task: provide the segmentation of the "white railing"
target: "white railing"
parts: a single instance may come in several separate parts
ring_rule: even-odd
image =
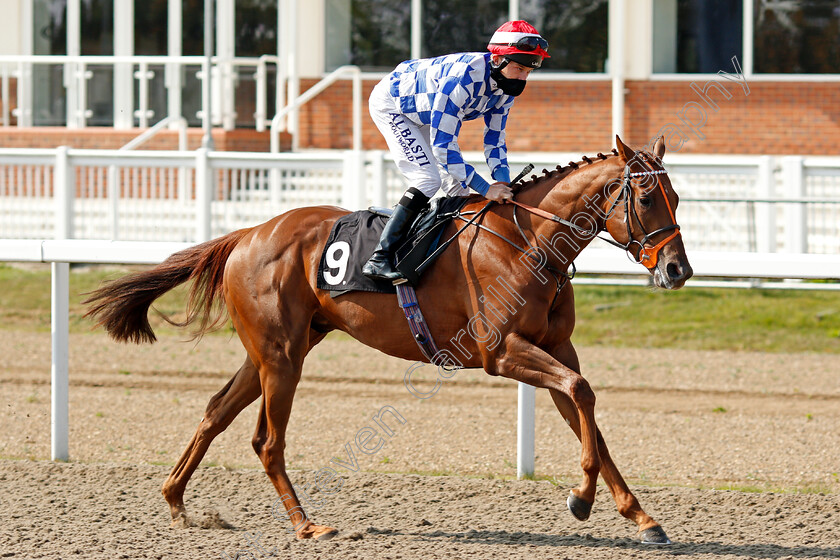
[[[373,205],[390,206],[398,200],[406,185],[387,152],[357,150],[270,154],[234,152],[108,151],[59,148],[55,150],[0,149],[0,238],[51,238],[59,216],[70,216],[72,237],[96,239],[193,242],[267,220],[294,207],[335,203],[351,210]],[[694,251],[840,254],[840,158],[701,156],[666,156],[670,178],[681,198],[678,214],[687,248]],[[529,162],[548,169],[580,155],[539,153],[511,156],[514,171]],[[482,153],[466,153],[467,159],[480,170],[484,166]],[[56,207],[56,193],[61,193],[66,207]],[[56,174],[57,167],[64,167],[59,179]]]
[[[279,133],[288,129],[294,134],[293,141],[293,151],[298,151],[299,147],[298,125],[294,116],[292,118],[293,123],[290,127],[286,122],[287,115],[296,115],[296,110],[322,92],[336,81],[349,75],[352,80],[352,119],[353,129],[352,142],[353,150],[362,151],[362,145],[362,94],[361,71],[357,66],[348,65],[339,67],[299,96],[287,106],[280,108],[271,121],[270,134],[270,149],[273,154],[280,151]]]
[[[91,240],[30,240],[0,239],[0,261],[27,262],[48,262],[52,265],[51,300],[52,360],[51,365],[51,456],[53,460],[69,460],[69,263],[84,263],[154,264],[162,261],[171,254],[192,245],[187,243],[168,243],[118,242]],[[811,278],[840,277],[840,255],[813,255],[688,253],[696,276],[750,276]],[[518,391],[517,465],[529,465],[526,471],[533,475],[534,455],[534,388],[520,383]],[[604,249],[587,249],[576,261],[580,273],[640,274],[642,267],[626,260],[620,251]],[[59,225],[57,236],[69,234],[69,222],[64,220]]]
[[[268,120],[268,65],[279,65],[279,57],[267,55],[257,58],[211,59],[212,70],[208,73],[208,60],[202,56],[70,56],[48,55],[0,55],[0,104],[3,110],[0,120],[3,126],[11,126],[11,115],[16,116],[18,127],[32,127],[35,123],[35,67],[56,68],[61,69],[65,113],[53,117],[65,121],[68,128],[84,128],[94,113],[90,105],[90,80],[94,78],[93,69],[113,73],[115,84],[107,83],[107,96],[114,99],[113,124],[115,128],[133,128],[135,117],[141,129],[166,116],[186,116],[182,109],[183,75],[191,69],[201,84],[201,104],[195,116],[201,119],[205,130],[210,118],[228,130],[235,128],[236,118],[235,86],[246,68],[251,71],[255,84],[253,103],[255,107],[254,118],[257,129],[264,129]],[[150,91],[152,81],[163,71],[163,86],[167,93],[165,114],[156,114],[152,107]],[[280,107],[284,101],[282,83],[275,86],[275,99]],[[16,79],[16,108],[10,111],[12,104],[10,81]],[[212,83],[213,110],[206,111]],[[136,103],[133,92],[136,85],[137,91]],[[120,103],[130,103],[125,108]]]

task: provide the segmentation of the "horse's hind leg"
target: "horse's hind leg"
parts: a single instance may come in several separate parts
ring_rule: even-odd
[[[204,456],[214,438],[226,429],[237,415],[246,407],[260,396],[261,392],[259,374],[250,358],[246,358],[245,362],[230,381],[215,395],[210,399],[203,417],[195,433],[169,475],[162,488],[162,493],[170,507],[173,522],[178,520],[187,513],[182,499],[187,483]]]
[[[596,428],[598,453],[601,465],[600,471],[615,501],[620,514],[637,525],[642,542],[652,544],[666,544],[670,542],[665,533],[656,521],[645,512],[627,485],[611,457],[600,430]],[[582,439],[578,412],[572,400],[560,391],[548,389],[555,405],[579,439]],[[553,351],[552,355],[559,361],[571,369],[579,372],[580,368],[576,353],[569,341]],[[582,520],[588,517],[591,504],[587,503],[572,493],[567,503],[573,515]]]
[[[284,352],[277,350],[269,361],[272,365],[261,368],[261,381],[263,393],[259,418],[253,440],[253,446],[276,490],[291,522],[298,539],[329,539],[339,532],[335,528],[313,524],[306,516],[286,471],[285,456],[285,435],[297,384],[299,380],[303,356],[298,359],[285,356]]]

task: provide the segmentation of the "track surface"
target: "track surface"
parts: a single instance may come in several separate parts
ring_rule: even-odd
[[[187,491],[187,506],[197,527],[173,529],[158,489],[201,417],[208,398],[234,373],[244,356],[238,342],[213,335],[196,346],[169,338],[149,347],[118,346],[100,335],[79,335],[71,340],[71,464],[49,463],[49,333],[6,333],[0,339],[0,492],[0,558],[215,558],[249,550],[255,557],[306,558],[652,558],[678,555],[690,558],[840,558],[840,365],[836,356],[762,354],[602,348],[585,348],[580,351],[584,372],[598,394],[597,418],[613,455],[646,510],[662,523],[675,545],[655,550],[635,543],[633,526],[618,515],[606,487],[600,487],[592,518],[580,524],[565,509],[565,496],[580,480],[579,445],[544,393],[537,397],[537,474],[550,480],[530,481],[501,480],[515,475],[516,384],[472,370],[460,372],[427,401],[412,398],[401,381],[410,363],[385,357],[350,340],[333,337],[318,347],[308,359],[290,423],[287,451],[293,478],[302,485],[335,457],[346,458],[345,449],[376,412],[389,404],[406,419],[373,455],[356,452],[360,473],[338,468],[343,480],[339,493],[312,497],[322,504],[309,515],[342,531],[335,540],[319,543],[297,542],[286,533],[287,524],[270,516],[276,496],[250,447],[256,407],[249,407],[213,445]],[[422,369],[412,379],[434,379]],[[247,543],[259,534],[262,550]]]

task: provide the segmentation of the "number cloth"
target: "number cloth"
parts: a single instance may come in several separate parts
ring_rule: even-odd
[[[316,282],[317,288],[330,291],[333,297],[355,290],[385,293],[396,293],[392,282],[372,280],[361,273],[361,269],[376,247],[388,217],[365,210],[347,214],[335,221],[320,258]],[[440,197],[432,200],[427,209],[420,213],[412,226],[404,244],[398,248],[396,257],[398,267],[406,267],[404,272],[408,278],[420,281],[415,269],[431,253],[436,249],[446,226],[461,209],[468,199],[464,197]]]

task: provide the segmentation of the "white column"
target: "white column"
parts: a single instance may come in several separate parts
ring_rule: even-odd
[[[134,86],[133,65],[128,63],[114,65],[114,129],[129,129],[133,127],[134,117]],[[114,56],[130,56],[134,54],[134,0],[122,0],[114,2]]]
[[[753,0],[743,0],[743,27],[742,42],[743,54],[742,69],[745,76],[751,77],[753,73],[753,67],[754,63],[753,50],[754,45],[753,38],[754,31],[753,10]]]
[[[32,127],[32,109],[34,100],[32,94],[32,65],[20,63],[15,70],[17,78],[17,99],[18,107],[13,111],[17,118],[17,127]],[[34,39],[33,35],[34,19],[32,2],[20,2],[21,15],[20,52],[24,55],[32,55],[34,51]]]
[[[63,80],[66,91],[66,120],[68,128],[80,128],[84,125],[80,120],[86,100],[80,99],[79,90],[80,79],[85,79],[79,75],[79,66],[75,63],[69,63],[64,65],[64,76]],[[80,52],[80,28],[81,24],[80,11],[81,0],[68,0],[66,8],[66,50],[68,56],[78,56]]]
[[[625,99],[624,90],[625,86],[624,81],[625,49],[624,32],[626,23],[625,12],[626,8],[623,0],[610,0],[608,9],[609,13],[609,69],[612,76],[612,135],[609,141],[611,146],[615,135],[623,136],[624,130],[624,109]]]
[[[286,91],[288,75],[288,37],[286,25],[288,18],[288,6],[289,0],[278,0],[277,41],[277,57],[278,55],[276,90],[275,94],[276,98],[276,112],[279,112],[286,104]],[[287,130],[287,118],[282,118],[279,124],[279,130],[283,131]]]
[[[535,387],[519,381],[518,386],[517,442],[517,477],[533,476],[535,471]]]
[[[297,41],[298,37],[297,28],[297,0],[290,0],[288,3],[288,10],[286,26],[286,31],[288,38],[288,60],[287,64],[288,78],[288,103],[291,104],[297,99],[300,93],[300,78],[298,72],[298,49]],[[299,150],[299,111],[295,110],[289,113],[288,122],[288,129],[292,135],[292,147],[293,151]]]
[[[410,59],[417,59],[422,57],[422,0],[411,0],[411,23],[410,27],[411,31],[410,44]]]
[[[182,76],[184,71],[181,65],[171,63],[165,65],[165,85],[167,89],[167,96],[168,116],[182,116]],[[168,9],[168,44],[167,51],[169,56],[182,56],[182,29],[183,21],[181,0],[169,0]],[[178,122],[172,121],[169,128],[175,128],[179,126]]]
[[[233,0],[217,0],[216,7],[216,54],[219,60],[214,77],[215,90],[213,94],[214,104],[214,124],[220,124],[226,130],[233,130],[235,126],[235,73],[232,61],[235,55],[235,6]]]

